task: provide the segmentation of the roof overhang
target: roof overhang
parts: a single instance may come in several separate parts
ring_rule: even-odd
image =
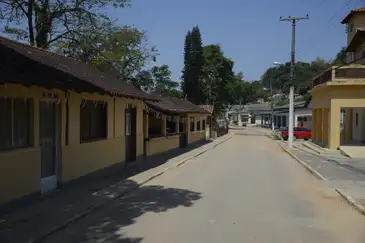
[[[351,41],[347,47],[346,50],[346,52],[355,52],[357,48],[360,44],[364,43],[365,37],[365,28],[358,28]]]
[[[341,24],[347,24],[351,18],[352,18],[354,14],[358,13],[365,12],[365,7],[360,7],[362,8],[358,8],[350,11],[350,12],[341,22]]]

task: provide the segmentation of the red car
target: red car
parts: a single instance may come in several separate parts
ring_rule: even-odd
[[[298,139],[302,139],[307,140],[312,138],[312,136],[311,129],[299,127],[294,127],[293,132],[293,140]],[[283,139],[286,140],[288,139],[288,128],[285,128],[281,130],[281,134]]]

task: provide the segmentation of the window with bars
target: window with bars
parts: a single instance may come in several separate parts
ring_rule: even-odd
[[[80,105],[80,142],[83,143],[88,142],[105,139],[107,138],[107,104],[103,102],[96,102],[88,100],[89,101],[82,101]]]
[[[20,99],[0,98],[0,115],[1,113],[0,122],[0,151],[26,147],[32,146],[33,142],[32,136],[33,134],[33,99]]]

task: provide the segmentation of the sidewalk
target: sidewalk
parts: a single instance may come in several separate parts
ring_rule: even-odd
[[[38,242],[54,232],[65,227],[70,223],[88,214],[93,211],[100,209],[111,201],[121,197],[141,186],[147,182],[169,170],[177,167],[183,163],[209,150],[214,148],[225,141],[231,138],[234,134],[229,133],[211,142],[203,144],[196,144],[194,148],[172,151],[159,155],[153,156],[141,163],[127,169],[123,172],[119,171],[113,175],[108,176],[92,182],[88,184],[82,184],[64,189],[45,199],[32,205],[3,216],[0,220],[0,243],[9,243]]]
[[[324,182],[329,188],[333,189],[341,195],[347,202],[353,206],[363,214],[365,215],[365,160],[353,159],[340,155],[321,155],[313,153],[308,149],[302,148],[298,146],[291,149],[287,148],[287,143],[281,141],[279,143],[288,154],[289,154],[300,163],[308,170],[318,178],[324,180]]]

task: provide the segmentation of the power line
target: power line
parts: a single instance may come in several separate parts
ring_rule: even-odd
[[[295,56],[295,37],[296,23],[301,20],[306,20],[310,19],[308,13],[306,17],[293,17],[289,16],[288,18],[284,18],[280,17],[280,21],[289,21],[292,25],[292,32],[291,53],[291,58],[290,79],[290,83],[289,106],[289,116],[288,143],[288,147],[292,149],[293,135],[293,131],[294,101],[294,89],[293,82],[294,76]]]
[[[325,30],[321,32],[321,34],[315,38],[312,38],[309,42],[311,43],[305,47],[300,49],[297,53],[301,53],[307,50],[308,49],[310,49],[315,46],[318,42],[318,40],[322,39],[322,38],[328,31],[330,29],[336,24],[337,18],[340,14],[343,15],[343,11],[349,11],[347,10],[350,6],[349,5],[354,1],[352,0],[347,0],[347,2],[337,11],[332,16],[327,22],[326,26],[327,26]]]

